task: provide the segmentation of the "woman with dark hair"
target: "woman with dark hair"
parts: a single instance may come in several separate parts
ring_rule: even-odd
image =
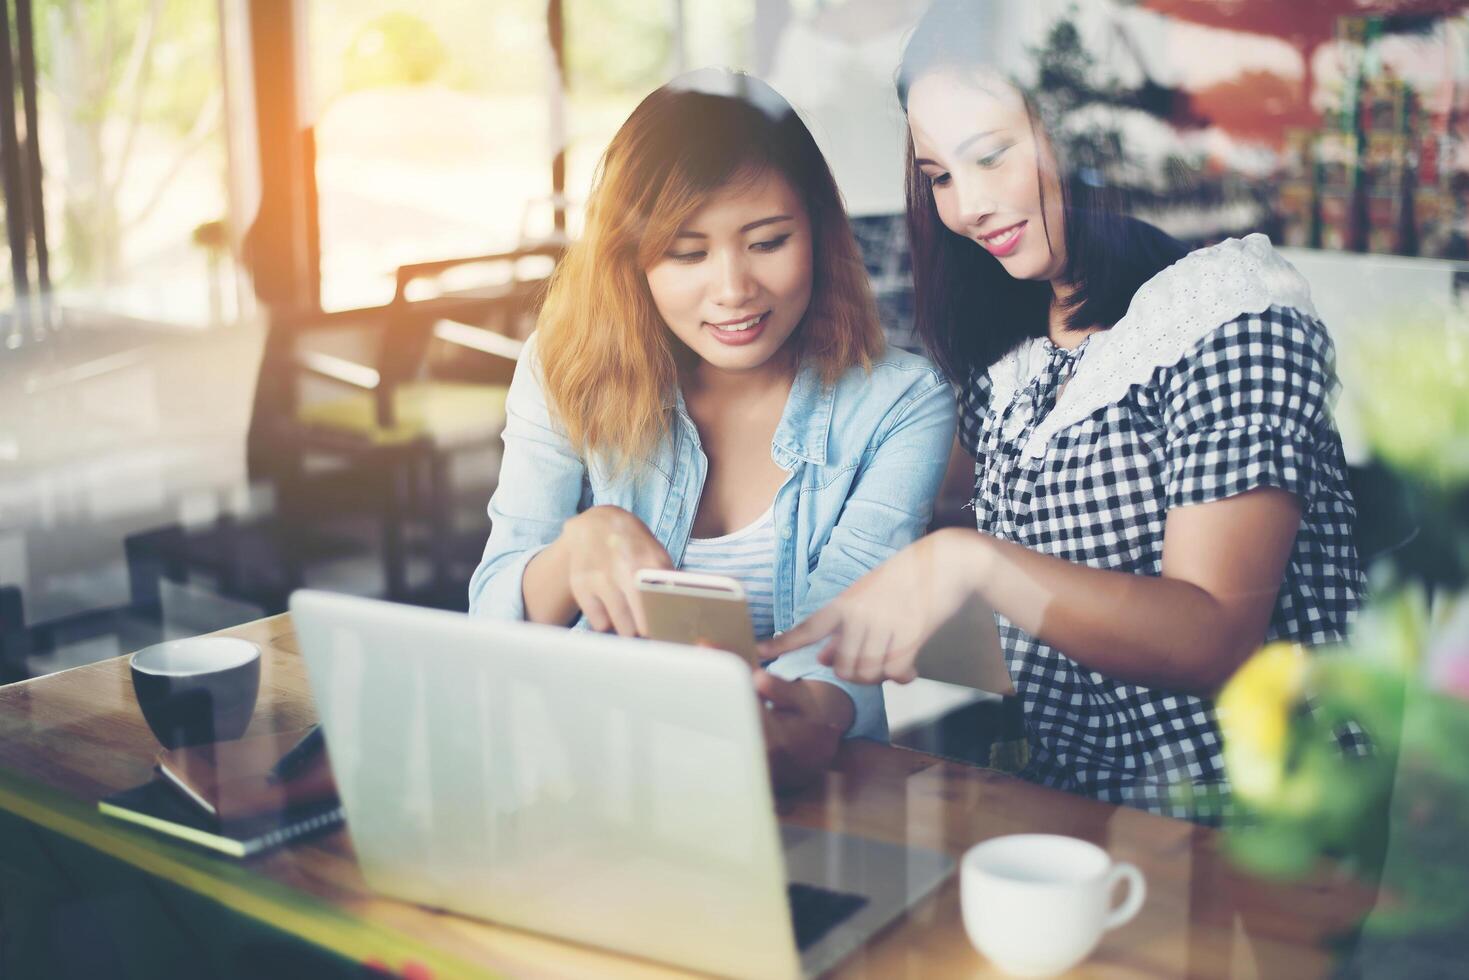
[[[649,94],[617,131],[599,165],[583,233],[559,266],[509,390],[500,483],[490,502],[491,534],[470,586],[470,613],[636,635],[647,633],[634,579],[641,568],[679,568],[734,577],[745,587],[758,639],[790,627],[924,531],[953,437],[956,407],[950,386],[926,358],[887,347],[835,182],[808,130],[781,95],[748,75],[708,69],[683,76]],[[798,783],[826,765],[843,737],[887,738],[882,690],[837,679],[811,649],[756,673],[776,783]]]
[[[1207,818],[1178,800],[1220,800],[1227,794],[1212,696],[1249,654],[1268,638],[1322,644],[1343,636],[1363,583],[1351,537],[1354,509],[1329,405],[1335,386],[1332,345],[1311,303],[1306,282],[1257,234],[1190,252],[1155,228],[1122,215],[1102,142],[1074,140],[1076,122],[1049,104],[1044,89],[1004,68],[1017,58],[974,25],[995,18],[987,3],[935,3],[916,28],[903,55],[897,86],[910,126],[908,192],[918,327],[940,364],[961,389],[960,441],[976,462],[973,503],[978,530],[945,529],[909,547],[766,649],[771,654],[825,639],[822,657],[841,677],[864,682],[913,679],[916,651],[962,604],[976,596],[995,609],[1026,722],[1030,778],[1109,800]]]

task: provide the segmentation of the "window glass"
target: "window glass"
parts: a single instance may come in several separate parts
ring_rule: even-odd
[[[391,298],[398,265],[512,249],[525,237],[544,231],[535,225],[551,192],[550,52],[546,36],[545,0],[499,0],[494,4],[372,2],[324,0],[309,5],[309,49],[315,113],[323,307],[330,310],[382,304]]]
[[[225,138],[218,10],[213,0],[110,0],[106,4],[37,0],[34,5],[40,145],[51,280],[63,307],[194,326],[222,322],[235,311],[235,282],[228,254],[228,157]]]

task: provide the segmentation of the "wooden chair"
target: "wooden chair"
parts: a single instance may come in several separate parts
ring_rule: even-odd
[[[455,454],[476,449],[493,451],[503,426],[505,395],[523,339],[529,334],[550,272],[565,246],[553,241],[508,252],[400,267],[392,302],[378,308],[284,319],[271,325],[250,439],[250,472],[275,483],[278,515],[288,534],[304,533],[345,512],[371,512],[378,522],[385,595],[395,599],[426,599],[409,593],[407,530],[411,523],[426,524],[434,577],[431,597],[446,601],[460,590],[451,569],[454,554],[452,502],[449,498],[449,462]],[[476,266],[499,271],[488,285],[457,289],[451,280]]]

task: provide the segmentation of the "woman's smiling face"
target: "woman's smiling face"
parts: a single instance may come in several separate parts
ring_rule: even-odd
[[[1011,277],[1029,280],[1055,280],[1065,267],[1062,196],[1055,163],[1049,148],[1038,142],[1021,93],[999,79],[976,79],[942,68],[921,76],[908,91],[907,112],[917,166],[931,186],[939,218],[949,230],[976,243],[996,258]]]
[[[734,371],[755,370],[767,364],[784,346],[802,320],[809,305],[813,286],[813,249],[809,216],[788,180],[769,169],[753,178],[741,177],[715,194],[681,226],[666,254],[646,271],[648,286],[658,312],[674,335],[711,367]]]

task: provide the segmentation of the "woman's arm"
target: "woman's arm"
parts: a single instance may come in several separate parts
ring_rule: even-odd
[[[523,570],[521,587],[526,621],[554,625],[569,625],[580,612],[569,585],[571,551],[564,533],[533,556]]]
[[[1082,665],[1119,681],[1212,695],[1263,641],[1303,514],[1299,498],[1280,488],[1262,487],[1224,500],[1173,509],[1167,517],[1161,577],[1090,568],[973,532],[970,559],[974,592],[1018,626]]]
[[[620,574],[624,567],[670,567],[668,555],[636,517],[615,507],[595,507],[579,514],[587,472],[586,464],[552,419],[541,383],[534,334],[524,347],[507,396],[503,452],[498,484],[488,506],[492,527],[482,560],[471,579],[469,607],[473,615],[567,625],[583,610],[594,629],[615,628],[626,635],[636,632],[640,611],[630,593],[632,573]]]
[[[1211,695],[1263,641],[1303,512],[1298,497],[1275,487],[1262,487],[1224,500],[1174,509],[1167,517],[1161,577],[1094,569],[970,531],[960,551],[972,591],[1021,628],[1085,666],[1120,681]]]
[[[1022,629],[1086,667],[1123,682],[1211,695],[1263,640],[1300,521],[1301,505],[1293,494],[1276,488],[1260,488],[1228,499],[1174,510],[1167,520],[1162,577],[1088,567],[971,530],[951,528],[936,532],[904,551],[805,622],[771,642],[764,652],[770,656],[828,638],[819,658],[839,675],[860,683],[915,679],[914,661],[923,642],[968,600],[976,596]]]
[[[522,585],[527,620],[562,626],[583,612],[592,628],[601,631],[613,630],[623,636],[647,635],[647,627],[635,583],[636,571],[645,568],[672,569],[671,557],[642,521],[631,513],[615,506],[599,506],[590,508],[567,521],[557,539],[533,557],[525,569]]]
[[[502,435],[504,447],[497,485],[487,507],[492,528],[481,561],[470,580],[469,608],[472,615],[519,620],[527,618],[528,610],[521,586],[530,561],[559,538],[564,524],[578,513],[587,473],[584,462],[552,420],[540,378],[536,338],[534,333],[527,341],[518,360],[505,403],[506,421]],[[564,624],[571,618],[570,610],[558,621]]]

